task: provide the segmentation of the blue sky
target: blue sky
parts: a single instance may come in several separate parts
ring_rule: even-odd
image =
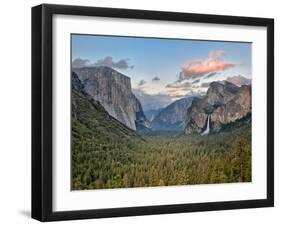
[[[124,37],[85,35],[72,35],[72,62],[78,59],[83,60],[86,66],[95,65],[109,64],[117,70],[131,78],[132,87],[146,93],[151,95],[158,94],[168,95],[176,97],[187,94],[191,91],[200,92],[206,91],[202,84],[217,80],[224,80],[228,77],[237,75],[241,75],[247,78],[251,78],[251,43],[246,43],[215,41],[184,40],[168,39]],[[196,81],[196,85],[192,85],[187,88],[187,84],[195,84]],[[207,78],[210,73],[215,74]],[[151,80],[157,76],[157,80]]]

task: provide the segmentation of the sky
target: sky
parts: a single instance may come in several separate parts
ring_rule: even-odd
[[[203,94],[207,91],[209,83],[213,81],[224,80],[230,77],[240,75],[247,78],[252,79],[251,68],[251,43],[215,41],[195,40],[148,38],[137,37],[105,36],[72,34],[72,67],[95,66],[109,66],[122,73],[130,77],[133,90],[137,96],[150,97],[166,100],[170,102],[188,95],[197,94]]]

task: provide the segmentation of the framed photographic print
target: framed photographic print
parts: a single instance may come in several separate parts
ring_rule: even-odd
[[[47,221],[127,216],[245,208],[268,207],[274,205],[274,26],[273,19],[120,9],[42,4],[32,8],[32,217],[41,221]]]

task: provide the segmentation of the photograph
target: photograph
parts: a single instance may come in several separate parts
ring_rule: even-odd
[[[41,221],[54,221],[151,215],[255,208],[274,207],[274,18],[196,13],[140,9],[97,7],[74,5],[42,4],[32,7],[32,94],[31,213],[32,218]]]
[[[252,114],[251,81],[255,79],[252,73],[252,42],[244,42],[217,40],[176,39],[170,38],[118,36],[72,33],[71,38],[71,178],[71,190],[109,189],[165,186],[196,185],[252,182]]]

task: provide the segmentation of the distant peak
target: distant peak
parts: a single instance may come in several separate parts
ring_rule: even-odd
[[[246,85],[250,85],[251,83],[251,79],[245,77],[241,75],[234,75],[236,76],[227,77],[226,81],[230,82],[238,86]]]

